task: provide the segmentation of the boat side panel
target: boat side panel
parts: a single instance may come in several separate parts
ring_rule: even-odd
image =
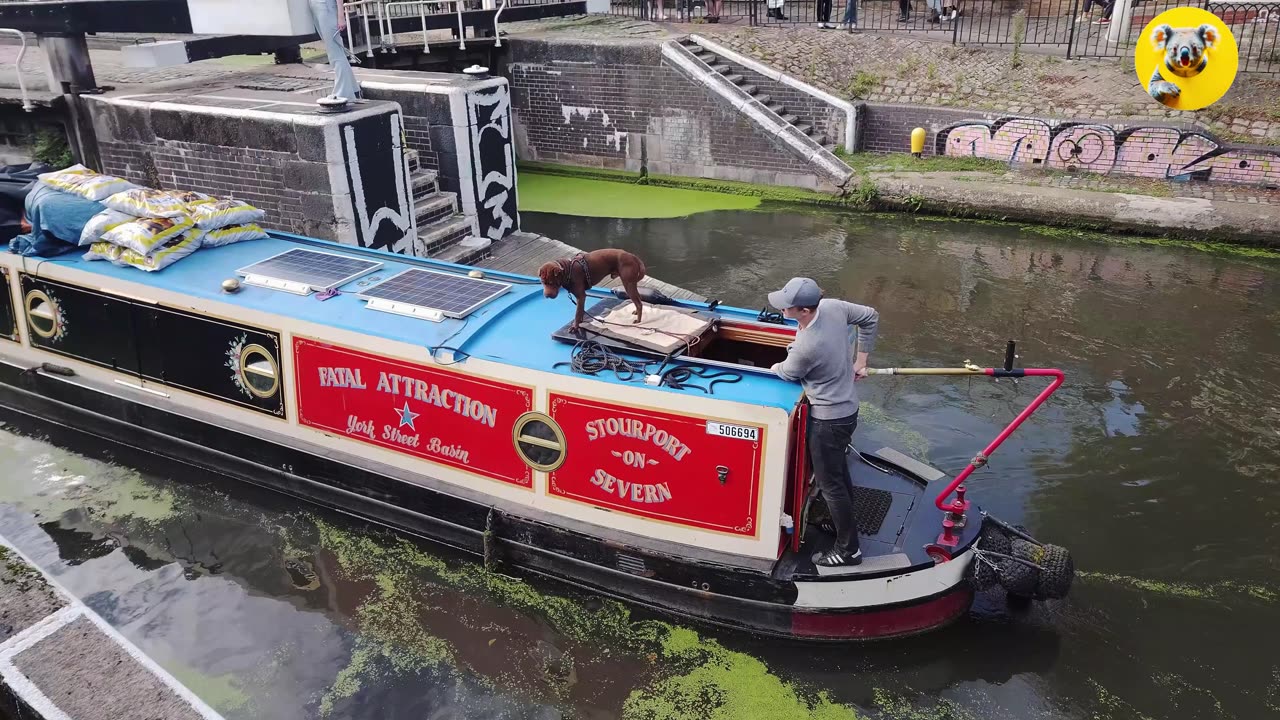
[[[768,427],[739,419],[725,419],[663,412],[644,406],[627,406],[553,392],[550,397],[550,414],[563,430],[570,452],[564,464],[549,475],[548,494],[655,520],[748,537],[758,536],[763,452],[768,437]]]
[[[663,412],[727,420],[738,424],[764,428],[756,529],[750,537],[623,514],[609,508],[548,496],[546,472],[533,472],[532,492],[516,484],[361,441],[343,432],[299,425],[296,418],[295,359],[290,351],[295,333],[352,347],[389,360],[439,367],[428,348],[339,330],[256,311],[244,311],[242,320],[255,326],[280,329],[281,371],[288,422],[264,421],[258,413],[179,388],[143,380],[140,384],[155,396],[150,401],[180,413],[196,412],[211,414],[318,445],[333,447],[347,454],[401,469],[412,482],[428,485],[443,483],[598,527],[613,529],[636,537],[761,560],[777,559],[779,522],[785,480],[787,413],[781,409],[714,398],[656,391],[642,384],[603,384],[591,377],[542,372],[474,356],[448,368],[475,378],[534,388],[534,410],[547,413],[547,393],[554,392],[587,397],[605,396],[623,406],[647,406]],[[160,306],[228,322],[226,305],[196,297],[156,291]],[[60,359],[39,348],[28,350],[14,345],[15,361],[27,367],[53,360],[89,377],[101,377],[109,386],[123,375]],[[58,272],[79,281],[98,280],[94,288],[133,297],[140,287],[55,266]],[[504,452],[513,445],[508,433],[501,444]],[[21,262],[19,257],[0,255],[0,261]],[[130,396],[136,391],[122,387],[116,391]],[[399,425],[395,414],[387,418]],[[428,327],[433,323],[412,320]],[[38,266],[45,272],[49,263]]]
[[[139,376],[139,352],[133,327],[134,319],[133,303],[125,299],[85,288],[22,274],[19,278],[28,338],[34,347],[64,356],[79,359],[124,373],[135,378]],[[41,327],[34,327],[30,315],[26,310],[27,306],[42,307],[48,318]]]
[[[11,274],[8,268],[0,267],[0,339],[19,342],[20,338],[18,332],[13,293],[10,283]]]
[[[512,438],[516,420],[533,409],[532,388],[394,360],[310,339],[295,337],[293,343],[298,422],[303,425],[352,437],[365,442],[526,488],[533,488],[533,471],[517,453]]]

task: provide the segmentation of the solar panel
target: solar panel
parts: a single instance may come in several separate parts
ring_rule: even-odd
[[[510,289],[508,284],[434,271],[412,268],[397,274],[357,295],[367,300],[370,308],[439,322],[445,317],[462,318]]]
[[[245,276],[246,284],[256,285],[303,295],[326,291],[344,284],[379,267],[382,263],[338,254],[294,248],[241,269],[237,273]]]

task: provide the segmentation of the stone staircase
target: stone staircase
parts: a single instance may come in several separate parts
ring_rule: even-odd
[[[416,151],[408,150],[406,156],[409,164],[412,193],[417,229],[417,239],[413,247],[413,255],[460,264],[471,264],[487,256],[491,243],[490,239],[473,237],[471,221],[459,211],[456,193],[440,191],[435,170],[420,167]]]
[[[834,151],[837,146],[837,141],[815,130],[813,119],[803,117],[789,110],[783,102],[772,96],[756,84],[748,80],[746,76],[747,71],[712,51],[705,48],[694,40],[687,37],[680,41],[681,45],[693,55],[740,88],[754,99],[830,152]]]

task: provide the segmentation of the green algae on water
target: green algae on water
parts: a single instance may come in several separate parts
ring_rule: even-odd
[[[478,563],[448,562],[395,535],[381,538],[347,532],[316,519],[320,547],[335,556],[343,572],[376,585],[367,603],[377,611],[358,610],[361,632],[372,637],[358,640],[351,659],[321,702],[322,715],[331,713],[337,700],[356,694],[367,680],[390,670],[404,672],[434,664],[467,673],[449,659],[445,647],[416,636],[405,625],[416,625],[417,598],[424,594],[415,573],[425,573],[431,580],[453,588],[485,594],[489,601],[540,617],[558,633],[576,642],[650,659],[657,674],[644,687],[633,691],[624,704],[622,716],[628,720],[662,720],[692,717],[743,720],[856,720],[854,709],[835,703],[820,692],[808,697],[795,686],[773,674],[762,661],[744,653],[732,651],[690,629],[657,620],[635,620],[624,603],[604,599],[594,608],[576,599],[542,593],[523,580],[484,570]],[[398,663],[394,659],[407,653],[411,661]]]
[[[1261,585],[1229,581],[1223,581],[1206,585],[1199,585],[1177,582],[1166,582],[1116,574],[1079,571],[1076,577],[1087,582],[1105,582],[1147,592],[1182,598],[1218,601],[1246,598],[1274,605],[1280,598],[1280,590]]]
[[[655,681],[648,687],[634,691],[623,706],[623,720],[682,720],[695,717],[708,720],[855,720],[858,716],[852,708],[832,702],[823,692],[811,698],[802,697],[792,685],[772,674],[762,661],[744,653],[728,650],[714,640],[705,639],[689,628],[668,626],[661,645],[662,660],[667,664],[682,669],[684,673]]]
[[[759,205],[759,198],[690,189],[682,189],[623,183],[556,175],[525,172],[521,174],[519,203],[521,211],[544,212],[590,217],[635,218],[677,218],[708,211],[752,209]]]
[[[928,439],[901,420],[886,413],[880,407],[865,401],[860,403],[859,410],[859,417],[861,421],[871,426],[881,428],[898,439],[902,446],[896,449],[920,461],[927,461],[930,445]]]

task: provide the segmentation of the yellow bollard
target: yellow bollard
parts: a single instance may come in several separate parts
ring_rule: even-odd
[[[918,158],[922,156],[926,137],[926,131],[922,128],[917,127],[911,131],[911,151],[913,155]]]

